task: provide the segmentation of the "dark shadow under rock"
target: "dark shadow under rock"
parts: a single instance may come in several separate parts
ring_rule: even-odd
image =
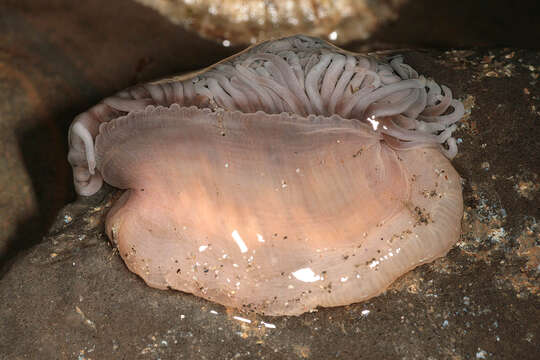
[[[107,187],[94,196],[68,205],[60,214],[46,240],[18,258],[0,284],[0,352],[3,358],[83,359],[303,359],[444,359],[538,359],[539,281],[538,175],[540,168],[538,75],[540,54],[526,51],[494,50],[490,51],[406,52],[405,59],[416,69],[453,89],[454,95],[464,101],[469,112],[460,123],[456,134],[461,152],[453,162],[464,179],[465,213],[461,240],[446,257],[418,268],[402,277],[384,294],[369,301],[344,307],[324,309],[297,317],[264,317],[240,313],[181,292],[156,290],[146,286],[142,280],[128,271],[103,232],[103,218],[119,192]]]

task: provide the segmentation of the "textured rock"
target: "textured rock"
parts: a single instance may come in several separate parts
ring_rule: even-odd
[[[240,313],[183,293],[151,289],[126,268],[103,234],[103,218],[118,192],[107,187],[87,200],[79,200],[63,209],[46,239],[19,258],[0,282],[0,353],[6,358],[71,358],[92,359],[141,358],[262,359],[299,358],[322,359],[401,358],[406,359],[447,358],[538,359],[539,313],[539,202],[538,175],[540,171],[539,113],[540,109],[538,84],[540,53],[528,51],[495,50],[488,51],[406,52],[404,58],[422,74],[430,74],[453,89],[454,95],[464,101],[470,112],[460,123],[456,135],[461,151],[453,163],[463,178],[465,210],[461,240],[448,256],[410,272],[397,281],[385,294],[366,302],[292,317],[267,318]]]
[[[236,44],[248,44],[299,33],[326,38],[341,44],[354,40],[365,40],[384,23],[397,17],[399,7],[406,3],[406,0],[234,0],[204,0],[200,1],[172,0],[134,0],[158,11],[173,23],[180,24],[199,33],[208,38]]]

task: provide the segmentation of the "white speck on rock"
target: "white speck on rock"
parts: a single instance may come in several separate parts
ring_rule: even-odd
[[[487,359],[487,357],[488,353],[486,351],[479,348],[478,349],[478,350],[476,354],[476,359]]]
[[[233,316],[234,319],[245,323],[251,323],[251,320],[238,316]]]
[[[269,323],[267,323],[263,321],[260,322],[267,328],[270,328],[275,329],[276,327],[276,325]]]
[[[442,324],[443,329],[444,328],[447,328],[449,324],[448,320],[444,320]]]

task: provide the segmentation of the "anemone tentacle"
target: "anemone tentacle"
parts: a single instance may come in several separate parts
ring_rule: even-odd
[[[393,147],[405,149],[426,144],[440,144],[441,150],[449,159],[457,154],[456,140],[451,136],[456,124],[464,114],[463,104],[453,98],[450,89],[420,75],[410,66],[405,64],[402,56],[395,56],[384,61],[370,56],[347,53],[320,40],[304,36],[295,36],[257,45],[234,57],[225,60],[193,77],[181,79],[175,78],[132,87],[106,99],[75,119],[69,132],[70,150],[69,160],[74,169],[75,183],[79,193],[89,193],[84,188],[89,187],[91,176],[100,177],[95,173],[94,140],[98,133],[99,124],[130,112],[142,111],[149,105],[169,106],[174,104],[248,113],[262,111],[271,114],[285,112],[304,116],[313,115],[329,116],[336,114],[344,118],[353,119],[367,124],[377,117],[385,124],[378,131],[395,139],[390,141]],[[92,192],[97,184],[94,180]]]

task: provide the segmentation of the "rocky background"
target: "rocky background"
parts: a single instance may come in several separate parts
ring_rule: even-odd
[[[425,0],[407,2],[399,11],[399,19],[377,29],[369,40],[345,45],[352,50],[401,49],[407,63],[451,88],[469,111],[457,130],[460,153],[453,163],[463,178],[465,209],[461,240],[446,257],[404,275],[385,294],[370,301],[341,308],[325,309],[298,317],[267,318],[242,314],[185,294],[151,289],[126,269],[103,233],[103,218],[118,192],[108,187],[89,199],[76,199],[71,182],[71,173],[65,158],[67,129],[73,117],[104,97],[137,82],[204,67],[241,49],[203,38],[169,21],[157,12],[130,0],[79,2],[65,0],[41,1],[2,1],[0,9],[0,359],[304,359],[472,359],[539,359],[539,339],[540,179],[540,97],[539,6],[532,0],[506,6],[504,1],[476,2],[454,1],[435,5]]]

